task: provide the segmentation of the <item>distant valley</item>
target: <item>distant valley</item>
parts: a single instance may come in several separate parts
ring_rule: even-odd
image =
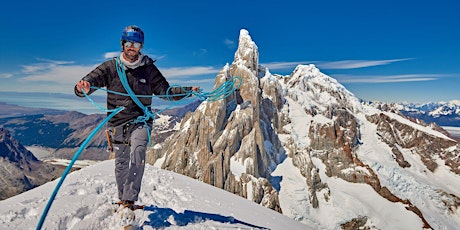
[[[39,158],[50,158],[71,159],[81,144],[101,121],[107,116],[104,114],[92,114],[88,115],[74,111],[69,111],[49,109],[32,108],[8,104],[0,102],[0,126],[8,130],[15,139],[25,146],[31,146],[31,149],[36,150]],[[161,143],[166,137],[170,135],[174,127],[188,111],[192,111],[199,105],[200,101],[196,101],[182,107],[167,110],[162,113],[162,117],[155,122],[154,127],[153,143]],[[108,159],[109,154],[106,150],[107,146],[107,140],[103,132],[98,132],[80,157],[80,159],[89,160],[103,160]],[[48,157],[44,157],[44,155],[51,155]]]

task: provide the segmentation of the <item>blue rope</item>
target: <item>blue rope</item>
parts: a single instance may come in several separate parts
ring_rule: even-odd
[[[125,69],[123,62],[120,60],[120,56],[118,56],[116,60],[116,67],[118,75],[123,86],[124,87],[128,94],[139,107],[143,109],[144,115],[142,116],[138,116],[136,120],[131,123],[144,123],[147,130],[148,140],[149,140],[149,144],[152,148],[150,129],[147,123],[150,118],[155,119],[155,114],[151,112],[151,110],[147,107],[142,104],[142,103],[132,90],[129,84],[126,76]]]
[[[135,93],[134,93],[129,85],[126,75],[124,65],[120,59],[120,56],[118,56],[116,60],[116,66],[117,72],[123,86],[127,92],[128,94],[133,100],[140,108],[145,108],[145,107],[135,95]]]
[[[81,153],[89,142],[94,136],[103,126],[110,119],[122,110],[125,108],[123,107],[118,107],[113,113],[106,117],[86,139],[80,147],[63,173],[50,198],[46,206],[38,224],[36,229],[39,230],[41,229],[45,219],[54,200],[63,182],[70,171],[73,165],[78,158]]]
[[[231,95],[234,91],[240,87],[242,83],[242,79],[238,76],[234,76],[222,84],[211,92],[196,91],[187,90],[181,86],[177,85],[171,85],[167,91],[167,95],[133,95],[139,98],[149,98],[153,97],[164,98],[169,99],[167,100],[172,101],[171,97],[178,96],[183,96],[186,98],[193,96],[197,97],[204,101],[216,101],[221,100]],[[123,93],[93,86],[89,88],[93,89],[105,91],[105,92],[124,96],[131,96],[127,93]],[[186,93],[180,94],[169,94],[170,90],[175,87],[179,87]],[[99,106],[95,105],[102,110],[106,110]],[[92,101],[89,97],[90,101]]]

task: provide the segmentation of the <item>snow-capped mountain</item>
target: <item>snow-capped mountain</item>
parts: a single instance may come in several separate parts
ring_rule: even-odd
[[[435,123],[441,126],[460,127],[460,100],[453,100],[448,102],[432,102],[423,104],[411,103],[393,103],[371,102],[367,103],[371,105],[378,108],[390,108],[394,110],[397,110],[406,116],[422,120],[427,123]]]
[[[451,100],[453,101],[445,102],[438,102],[436,103],[432,102],[423,104],[407,103],[401,103],[402,107],[403,105],[403,110],[408,111],[422,111],[430,114],[431,116],[436,117],[444,115],[460,115],[460,100]]]
[[[161,146],[161,153],[150,159],[151,163],[205,182],[239,195],[304,223],[320,229],[354,228],[363,227],[382,229],[458,229],[460,225],[459,210],[460,193],[456,188],[460,186],[460,147],[458,142],[439,132],[432,126],[415,123],[395,113],[381,110],[363,104],[350,92],[334,79],[322,73],[313,65],[300,65],[288,76],[272,75],[267,68],[258,64],[259,55],[258,48],[246,30],[241,30],[238,49],[231,65],[226,65],[216,78],[215,87],[238,75],[242,80],[241,87],[232,96],[220,101],[202,103],[195,112],[188,114],[182,121],[180,130]]]
[[[423,120],[428,123],[434,122],[441,126],[449,126],[460,127],[460,101],[455,100],[448,102],[444,102],[421,104],[412,104],[414,103],[401,104],[402,108],[400,110],[403,114]]]

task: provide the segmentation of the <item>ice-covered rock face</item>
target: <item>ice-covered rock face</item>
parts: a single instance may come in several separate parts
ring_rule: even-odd
[[[335,79],[328,76],[320,72],[321,71],[312,64],[308,65],[298,65],[294,71],[292,72],[290,76],[285,78],[285,87],[289,95],[292,99],[297,101],[306,108],[310,108],[312,113],[320,113],[328,117],[330,116],[330,106],[337,106],[345,108],[354,113],[356,113],[362,110],[362,106],[357,98]]]
[[[240,88],[240,95],[243,101],[249,101],[256,108],[259,104],[259,81],[258,76],[259,68],[258,63],[259,57],[258,48],[249,35],[248,31],[244,30],[240,30],[239,45],[237,51],[236,51],[234,60],[230,68],[230,72],[231,76],[239,76],[243,81]]]
[[[268,154],[265,149],[266,141],[265,129],[270,128],[270,121],[261,118],[261,102],[259,78],[258,49],[246,30],[240,30],[239,47],[235,54],[235,59],[231,65],[226,65],[216,78],[215,88],[234,76],[238,76],[242,80],[240,88],[232,95],[224,100],[212,102],[203,102],[194,113],[189,114],[183,119],[181,130],[172,137],[163,147],[164,155],[163,167],[201,180],[215,186],[229,191],[252,200],[274,210],[281,211],[276,191],[269,182],[271,169],[278,163],[276,157],[269,154],[278,153],[273,151]],[[280,147],[279,140],[277,146]]]
[[[348,183],[349,192],[359,185],[369,185],[373,194],[391,205],[410,207],[403,210],[416,218],[421,227],[445,226],[432,219],[444,219],[442,209],[456,210],[459,205],[455,202],[459,196],[451,189],[431,184],[408,183],[403,186],[424,190],[416,198],[395,183],[394,178],[404,181],[414,181],[417,176],[403,171],[417,163],[417,167],[424,167],[434,172],[439,165],[450,167],[451,172],[459,174],[458,143],[429,127],[416,124],[398,115],[361,104],[357,98],[336,80],[322,73],[313,65],[300,65],[288,76],[273,75],[267,68],[258,64],[259,56],[257,47],[246,30],[241,30],[234,61],[223,68],[216,78],[215,88],[236,75],[242,79],[241,87],[226,99],[213,102],[205,101],[192,113],[187,114],[182,121],[180,130],[163,144],[160,154],[152,162],[166,169],[181,173],[242,196],[304,222],[314,221],[323,228],[335,228],[338,224],[362,220],[367,224],[388,222],[379,215],[371,216],[364,211],[366,205],[373,207],[374,203],[368,203],[358,198],[353,202],[339,199],[337,194],[344,194],[337,185],[330,186],[337,178]],[[314,218],[332,207],[337,215],[332,215],[328,222]],[[431,197],[440,197],[431,201],[434,207],[442,203],[443,207],[434,211],[422,204]],[[394,222],[405,221],[398,212],[388,212]]]
[[[259,62],[259,57],[258,48],[257,46],[250,36],[248,31],[243,29],[240,32],[238,47],[237,51],[235,52],[233,64],[236,65],[244,66],[250,70],[255,71],[257,71]]]

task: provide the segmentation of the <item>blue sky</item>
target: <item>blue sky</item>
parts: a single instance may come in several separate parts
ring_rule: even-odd
[[[335,78],[360,99],[390,102],[430,102],[459,100],[460,72],[460,23],[459,4],[454,1],[338,1],[250,1],[246,0],[220,1],[62,1],[41,0],[24,3],[20,1],[7,1],[2,3],[0,47],[0,91],[73,93],[73,84],[113,54],[120,51],[119,41],[123,27],[133,24],[142,27],[145,33],[144,53],[158,60],[157,65],[171,84],[200,85],[206,91],[210,91],[217,73],[227,63],[231,63],[236,50],[240,29],[247,29],[259,48],[260,64],[268,66],[271,73],[290,74],[297,64],[314,64],[324,73]]]

